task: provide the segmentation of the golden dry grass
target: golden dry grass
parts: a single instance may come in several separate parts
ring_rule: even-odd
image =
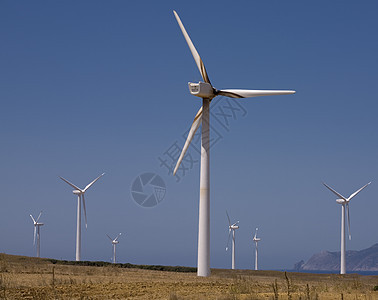
[[[328,274],[286,273],[275,271],[227,270],[213,269],[210,278],[198,278],[195,273],[182,273],[120,268],[112,266],[99,267],[53,264],[48,260],[26,257],[0,254],[0,299],[163,299],[176,300],[185,299],[217,299],[221,300],[234,299],[320,299],[330,300],[337,299],[358,299],[371,300],[378,299],[378,292],[373,290],[374,286],[378,285],[378,276],[363,276],[355,274],[342,275]]]

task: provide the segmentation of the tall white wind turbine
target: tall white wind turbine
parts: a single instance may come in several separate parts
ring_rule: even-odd
[[[112,239],[108,234],[106,234],[107,236],[110,240],[112,244],[113,250],[113,262],[115,265],[116,261],[116,246],[119,242],[118,239],[121,234],[122,233],[119,233],[116,238]]]
[[[340,274],[345,274],[346,272],[346,256],[345,251],[346,253],[345,240],[345,209],[347,212],[348,226],[349,240],[351,240],[350,225],[349,203],[352,198],[354,197],[371,183],[372,182],[370,182],[365,185],[355,192],[353,193],[347,198],[343,196],[325,183],[323,183],[325,187],[326,187],[338,197],[340,197],[335,201],[338,203],[342,205],[341,216],[341,249]]]
[[[37,247],[36,245],[37,251],[37,257],[40,257],[40,226],[42,226],[45,224],[39,222],[40,216],[41,218],[42,211],[41,211],[36,221],[30,213],[30,216],[34,224],[34,234],[33,245],[35,245],[36,239],[37,236]]]
[[[255,234],[253,238],[253,240],[255,243],[255,270],[258,270],[258,242],[262,239],[257,237],[258,228],[256,228]]]
[[[84,194],[97,180],[105,174],[106,173],[103,173],[86,186],[84,189],[81,189],[72,183],[62,177],[59,177],[69,185],[74,188],[73,193],[78,196],[77,207],[77,225],[76,244],[76,261],[80,261],[81,257],[81,200],[82,198],[84,212],[86,229],[87,227],[87,221],[86,210]]]
[[[202,106],[197,113],[195,117],[187,138],[174,170],[175,175],[197,130],[202,122],[201,145],[200,191],[199,210],[198,252],[198,261],[197,276],[210,276],[210,169],[209,165],[210,153],[210,130],[209,109],[211,100],[218,95],[234,98],[245,98],[261,96],[294,94],[296,91],[284,90],[259,90],[229,89],[217,90],[211,84],[204,64],[183,25],[177,13],[173,11],[176,19],[180,28],[189,47],[204,82],[193,83],[189,82],[189,90],[192,95],[202,98]]]
[[[231,234],[232,232],[232,269],[235,269],[235,230],[239,229],[239,221],[235,222],[232,225],[228,214],[226,210],[229,226],[228,225],[229,231],[228,239],[226,247],[226,252],[228,249],[228,247]]]

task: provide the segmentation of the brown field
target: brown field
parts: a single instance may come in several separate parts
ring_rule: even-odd
[[[188,273],[146,270],[134,268],[121,268],[113,266],[83,266],[55,264],[48,260],[19,256],[0,254],[0,299],[171,299],[217,299],[221,300],[232,299],[343,299],[378,299],[378,291],[373,291],[374,287],[378,285],[378,276],[363,276],[355,274],[339,275],[331,274],[288,273],[273,271],[229,270],[213,269],[210,278],[198,278],[195,273]]]

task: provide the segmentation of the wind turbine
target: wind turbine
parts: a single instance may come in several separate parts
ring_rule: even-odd
[[[211,100],[218,95],[234,98],[245,98],[261,96],[294,94],[296,91],[280,90],[257,90],[231,89],[217,90],[211,84],[204,64],[183,25],[176,11],[173,11],[175,17],[189,47],[204,82],[193,83],[189,82],[189,90],[192,95],[202,98],[202,106],[197,113],[190,129],[188,136],[178,160],[173,173],[175,175],[197,130],[202,122],[201,145],[201,158],[200,181],[199,219],[198,244],[198,261],[197,276],[210,276],[210,175],[210,169],[209,165],[210,153],[210,130],[209,109]]]
[[[35,245],[36,237],[37,235],[37,257],[40,257],[40,226],[43,226],[44,224],[45,223],[40,223],[38,222],[41,216],[42,212],[43,211],[41,211],[36,221],[30,213],[30,216],[34,224],[34,236],[33,245]]]
[[[235,230],[239,229],[239,221],[235,222],[236,223],[231,224],[229,216],[227,212],[226,210],[229,226],[228,225],[229,231],[228,239],[226,247],[226,251],[228,251],[228,247],[231,234],[232,231],[232,269],[235,269]]]
[[[121,234],[122,233],[119,233],[116,238],[112,239],[108,234],[106,234],[108,238],[109,238],[112,243],[113,249],[113,262],[115,265],[116,261],[116,246],[119,242],[118,239]]]
[[[341,216],[341,253],[340,270],[340,274],[345,274],[346,272],[346,261],[345,257],[346,257],[345,253],[346,249],[345,244],[345,210],[347,210],[348,227],[349,239],[351,241],[350,225],[349,204],[350,200],[354,197],[371,183],[372,182],[370,182],[365,185],[355,192],[353,193],[347,198],[343,196],[325,183],[322,184],[326,187],[338,197],[340,198],[335,201],[338,203],[342,205]]]
[[[60,178],[72,187],[74,188],[73,193],[78,196],[77,207],[77,225],[76,244],[76,261],[80,261],[81,255],[81,197],[82,199],[84,212],[86,229],[87,227],[87,223],[86,210],[84,194],[97,180],[105,174],[106,173],[103,173],[86,186],[84,189],[81,189],[72,183],[62,177],[60,177]]]
[[[253,238],[253,240],[255,243],[255,270],[258,270],[258,243],[261,239],[262,238],[257,238],[257,234],[258,228],[256,228],[255,234]]]

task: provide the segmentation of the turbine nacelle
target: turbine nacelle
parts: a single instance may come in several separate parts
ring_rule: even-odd
[[[77,195],[81,195],[82,193],[82,191],[78,190],[73,190],[73,194]]]
[[[337,199],[336,202],[340,204],[348,203],[347,202],[347,201],[343,199]]]
[[[229,230],[234,230],[239,229],[239,226],[237,225],[232,225],[228,227],[231,229]]]
[[[188,81],[189,90],[192,95],[202,98],[211,99],[215,97],[216,95],[214,92],[214,88],[212,87],[210,83],[202,82],[195,83],[189,82]]]

